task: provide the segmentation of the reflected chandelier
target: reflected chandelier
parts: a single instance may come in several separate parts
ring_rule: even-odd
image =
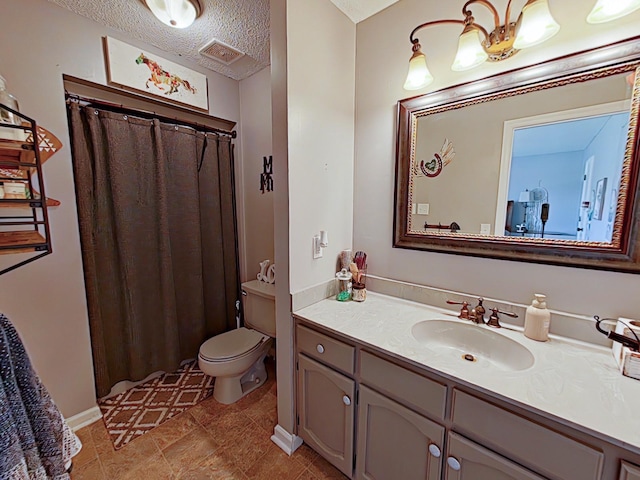
[[[464,28],[459,37],[457,53],[451,67],[452,71],[464,71],[478,66],[486,61],[495,62],[509,58],[520,50],[537,45],[553,37],[561,29],[550,13],[548,0],[528,0],[515,22],[511,21],[511,0],[507,4],[504,24],[501,24],[498,11],[489,0],[468,0],[461,9],[465,20],[447,19],[431,21],[419,25],[412,30],[410,37],[413,53],[409,63],[409,69],[404,88],[408,90],[417,90],[430,84],[434,80],[427,67],[425,55],[421,50],[419,39],[414,37],[417,31],[425,27],[442,24],[461,24]],[[640,0],[598,0],[587,19],[588,23],[600,23],[619,18],[640,8]],[[476,22],[469,7],[475,3],[481,4],[492,12],[494,19],[494,29],[490,32]]]

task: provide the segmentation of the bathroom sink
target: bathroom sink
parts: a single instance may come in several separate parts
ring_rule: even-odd
[[[532,366],[534,362],[534,356],[526,347],[511,339],[495,332],[486,327],[446,320],[427,320],[415,324],[412,328],[412,336],[422,344],[438,353],[455,355],[463,362],[467,362],[471,365],[476,364],[487,364],[501,370],[512,371],[524,370]]]

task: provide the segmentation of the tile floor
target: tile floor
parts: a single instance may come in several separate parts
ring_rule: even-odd
[[[83,443],[83,449],[74,459],[72,480],[202,480],[206,479],[227,480],[315,480],[348,478],[304,444],[290,458],[269,439],[277,422],[276,403],[276,387],[272,364],[268,364],[269,378],[266,384],[234,404],[227,406],[218,403],[211,397],[115,451],[102,421],[97,422],[76,432]]]

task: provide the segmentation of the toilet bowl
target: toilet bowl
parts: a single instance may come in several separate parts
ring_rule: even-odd
[[[242,284],[245,326],[214,336],[203,343],[200,348],[198,358],[199,367],[205,374],[216,377],[213,396],[219,402],[225,404],[233,403],[265,383],[267,376],[264,360],[272,345],[275,334],[275,286],[254,280]]]

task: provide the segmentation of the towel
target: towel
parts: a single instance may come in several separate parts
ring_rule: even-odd
[[[71,458],[80,451],[81,444],[76,435],[70,430],[46,389],[33,369],[25,349],[15,329],[5,315],[0,315],[0,480],[66,480],[70,478],[67,470],[71,464]]]

